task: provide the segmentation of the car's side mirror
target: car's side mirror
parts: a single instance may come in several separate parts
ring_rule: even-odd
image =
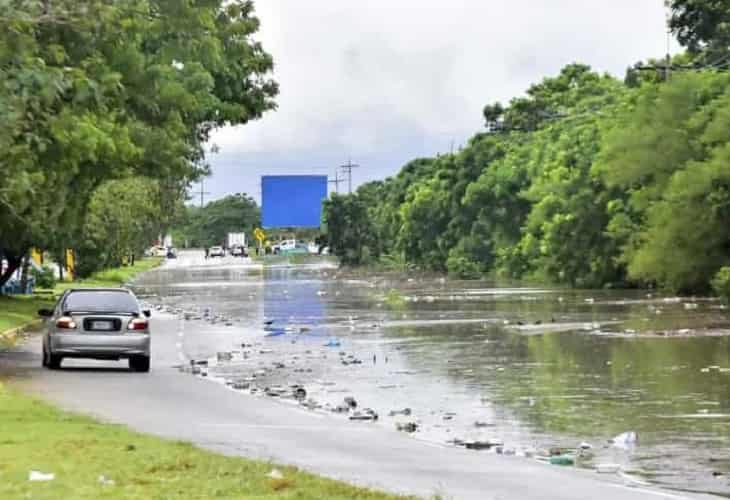
[[[45,318],[49,318],[53,316],[53,311],[49,309],[38,309],[37,314],[41,317]]]
[[[143,315],[148,318],[151,317],[151,310],[147,309],[143,309],[145,310],[142,310]]]

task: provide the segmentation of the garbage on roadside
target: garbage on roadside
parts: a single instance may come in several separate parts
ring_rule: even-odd
[[[115,485],[115,481],[110,479],[103,475],[98,476],[98,481],[101,485],[106,486],[111,486]]]
[[[405,408],[401,410],[392,410],[389,412],[389,416],[393,417],[394,416],[401,415],[406,416],[410,416],[412,412],[410,408]]]
[[[414,422],[410,422],[402,423],[398,422],[400,423],[396,423],[396,429],[403,432],[412,433],[416,432],[418,429],[418,424]]]
[[[306,399],[307,394],[305,389],[304,388],[304,387],[299,386],[295,386],[293,389],[293,397],[298,400],[302,400]]]
[[[281,471],[277,469],[272,469],[267,475],[269,478],[277,480],[283,479],[283,475]]]
[[[609,443],[616,447],[623,448],[628,448],[633,446],[638,443],[638,434],[633,431],[629,431],[620,434],[609,440]]]
[[[40,471],[34,470],[30,470],[28,480],[31,481],[52,481],[56,478],[54,473],[44,473]]]
[[[549,463],[553,465],[568,466],[572,466],[575,462],[574,457],[567,455],[554,455],[549,458]]]
[[[349,419],[355,421],[374,421],[378,420],[378,415],[373,409],[369,408],[364,408],[363,410],[354,412],[350,415]]]
[[[218,362],[231,361],[232,359],[232,354],[229,350],[228,352],[217,352],[216,356]]]
[[[503,446],[502,440],[496,439],[490,439],[486,440],[476,440],[464,441],[463,444],[467,449],[477,450],[481,450],[490,449],[494,447]]]

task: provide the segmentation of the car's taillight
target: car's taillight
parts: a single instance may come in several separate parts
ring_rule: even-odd
[[[59,318],[56,322],[56,327],[62,329],[76,329],[77,326],[75,322],[70,316],[64,316]]]
[[[144,330],[148,328],[148,322],[146,319],[138,318],[133,318],[128,324],[127,329],[130,330]]]

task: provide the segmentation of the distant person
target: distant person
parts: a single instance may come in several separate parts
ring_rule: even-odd
[[[207,260],[209,256],[209,248],[207,247],[205,247],[205,259]]]

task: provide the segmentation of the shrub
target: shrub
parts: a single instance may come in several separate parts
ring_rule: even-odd
[[[712,286],[717,295],[726,302],[730,303],[730,266],[723,267],[717,272],[712,280]]]
[[[34,278],[35,282],[35,286],[38,288],[49,289],[54,288],[56,284],[56,278],[55,273],[53,269],[47,266],[43,266],[41,269],[37,269],[33,268],[31,274]]]

